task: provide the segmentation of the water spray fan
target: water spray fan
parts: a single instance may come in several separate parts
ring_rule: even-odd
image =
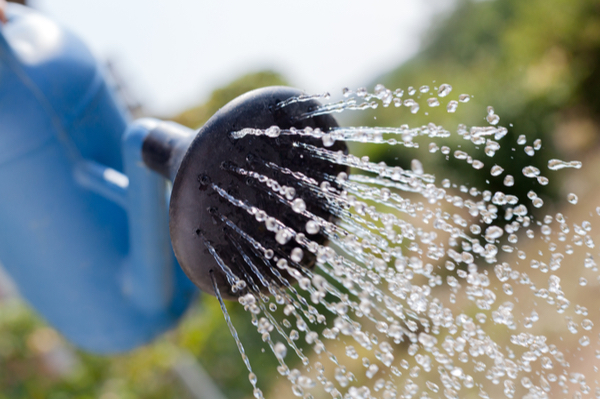
[[[175,324],[200,289],[217,296],[226,322],[241,354],[256,398],[265,397],[222,298],[237,299],[252,316],[253,324],[280,363],[276,370],[290,382],[295,396],[308,398],[318,382],[332,398],[358,398],[411,396],[482,397],[548,397],[551,391],[578,398],[600,389],[597,379],[597,332],[598,307],[594,305],[600,279],[595,256],[597,236],[584,208],[568,208],[580,201],[574,192],[567,195],[568,206],[538,217],[545,202],[533,188],[522,199],[515,188],[522,183],[548,185],[555,170],[582,168],[582,162],[551,159],[540,169],[541,138],[529,143],[526,134],[514,139],[490,105],[477,125],[459,124],[455,133],[436,123],[412,127],[338,127],[331,113],[394,106],[408,118],[426,101],[428,112],[454,113],[471,95],[451,95],[451,85],[390,90],[377,84],[373,91],[343,89],[344,100],[323,105],[294,89],[276,86],[247,93],[220,109],[198,132],[153,118],[131,122],[111,93],[94,59],[80,41],[43,16],[15,5],[0,33],[0,259],[26,299],[56,328],[81,348],[104,353],[126,350],[146,342]],[[410,170],[348,153],[344,144],[351,141],[417,149],[424,139],[430,154],[461,163],[487,176],[482,188],[435,169],[437,175],[427,173],[419,158],[412,160]],[[520,146],[531,160],[520,170],[517,159],[499,152],[504,145],[512,155]],[[290,369],[285,358],[289,347],[304,367]],[[301,335],[317,356],[308,356],[295,342]],[[598,195],[589,190],[587,202]],[[329,350],[321,337],[332,342]],[[363,368],[364,377],[353,374]]]
[[[88,350],[106,353],[130,349],[149,340],[174,325],[197,294],[194,285],[214,295],[214,282],[224,298],[234,299],[246,289],[234,281],[248,281],[247,261],[254,263],[258,275],[289,282],[291,275],[275,276],[263,261],[278,254],[265,254],[260,246],[288,253],[294,249],[294,241],[276,234],[264,223],[257,223],[259,209],[266,210],[289,228],[302,232],[306,223],[304,209],[328,221],[332,218],[323,205],[325,198],[308,189],[264,186],[272,175],[285,183],[287,170],[297,171],[307,178],[342,172],[344,167],[305,156],[295,140],[279,134],[282,129],[309,127],[326,131],[337,124],[330,115],[298,118],[318,105],[315,100],[300,101],[282,108],[278,104],[301,93],[297,90],[283,87],[266,88],[245,94],[218,111],[197,133],[175,123],[149,119],[132,122],[114,97],[93,57],[77,38],[48,19],[25,7],[10,5],[8,23],[0,28],[0,259],[22,294],[48,321],[76,345]],[[250,135],[237,139],[230,134],[245,128],[271,129],[266,136]],[[255,205],[255,209],[235,205],[231,198],[240,198]],[[321,141],[307,136],[302,140],[306,145],[322,146]],[[314,255],[308,253],[301,262],[308,267],[314,260]],[[256,238],[257,245],[250,245],[243,235]],[[312,239],[322,244],[326,239],[318,233]],[[333,151],[345,151],[343,144],[334,144]]]

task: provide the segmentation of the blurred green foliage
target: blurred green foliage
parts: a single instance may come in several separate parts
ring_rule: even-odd
[[[500,124],[513,124],[505,142],[525,133],[530,145],[535,138],[541,138],[548,153],[567,158],[581,155],[597,146],[600,129],[600,3],[596,0],[500,0],[496,1],[460,1],[452,13],[434,23],[420,54],[377,80],[390,88],[426,85],[453,84],[454,90],[446,100],[455,99],[461,93],[472,94],[472,104],[461,105],[455,114],[446,114],[444,102],[440,108],[422,109],[416,117],[403,107],[364,112],[350,122],[357,124],[385,126],[398,126],[409,121],[414,125],[425,124],[435,117],[451,125],[470,120],[472,124],[484,124],[485,106],[492,105],[501,117]],[[175,331],[166,334],[151,344],[126,354],[106,357],[87,354],[73,349],[19,300],[12,299],[0,301],[0,398],[191,398],[173,369],[182,351],[193,354],[206,369],[228,398],[252,397],[246,371],[216,300],[204,294]],[[506,190],[501,181],[453,159],[446,160],[439,154],[418,155],[399,147],[383,151],[379,148],[354,146],[353,153],[369,154],[374,158],[397,158],[401,165],[408,168],[413,157],[428,161],[426,168],[470,185]],[[221,107],[236,96],[258,87],[287,84],[279,74],[267,71],[247,75],[214,92],[207,102],[175,116],[173,120],[193,128],[199,127]],[[274,358],[260,338],[246,313],[235,303],[229,303],[228,308],[258,377],[259,386],[267,393],[279,379]],[[507,146],[495,157],[512,157],[514,169],[506,170],[518,180],[511,192],[522,194],[533,187],[539,192],[539,184],[523,180],[520,169],[527,164],[537,165],[545,173],[545,159],[527,157],[520,146]],[[491,167],[493,161],[463,140],[459,139],[448,143],[454,150],[460,146]],[[555,194],[546,190],[546,197]]]
[[[494,177],[450,156],[447,161],[439,152],[435,155],[427,154],[428,141],[420,140],[420,152],[397,147],[393,150],[354,145],[352,150],[379,159],[397,158],[401,166],[409,169],[412,158],[427,161],[426,170],[466,185],[523,196],[532,188],[548,201],[557,194],[523,176],[520,170],[527,165],[535,165],[547,176],[547,161],[551,156],[566,159],[582,156],[597,145],[600,131],[600,2],[593,0],[529,0],[475,1],[461,0],[452,14],[434,23],[427,36],[421,54],[376,80],[391,89],[402,88],[406,91],[409,86],[429,85],[433,94],[437,94],[435,88],[443,83],[450,83],[455,88],[437,109],[425,105],[430,93],[421,94],[421,108],[417,116],[411,114],[406,107],[381,109],[366,113],[362,112],[350,122],[363,125],[398,126],[406,122],[412,127],[433,122],[455,131],[459,122],[485,127],[486,106],[492,105],[501,117],[500,124],[509,128],[509,134],[502,140],[503,148],[495,154],[495,159],[512,159],[505,173],[515,176],[515,187],[507,188],[501,183],[504,176]],[[483,148],[476,148],[469,142],[455,135],[444,143],[453,150],[462,149],[486,164],[486,173],[495,162],[483,153]],[[543,139],[544,156],[528,157],[515,141],[520,134],[526,135],[528,146],[537,138]],[[471,104],[460,104],[455,114],[446,113],[447,101],[458,99],[461,92],[472,95]]]
[[[191,108],[172,118],[172,120],[186,126],[193,128],[198,128],[208,120],[213,114],[230,101],[239,96],[249,91],[259,88],[269,86],[284,85],[288,84],[282,76],[272,71],[262,71],[260,72],[247,74],[235,80],[224,87],[214,91],[206,102],[200,105]]]
[[[156,343],[126,355],[111,357],[102,357],[75,351],[53,330],[45,325],[30,308],[18,299],[8,299],[0,302],[0,398],[23,398],[42,399],[79,398],[83,399],[150,398],[188,397],[169,369],[169,363],[174,353],[168,349],[169,338],[162,338]]]

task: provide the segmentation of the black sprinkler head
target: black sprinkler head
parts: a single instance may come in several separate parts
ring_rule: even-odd
[[[295,198],[301,198],[310,212],[326,220],[333,221],[333,217],[326,208],[325,198],[317,192],[308,188],[283,170],[298,172],[321,183],[326,175],[335,176],[347,168],[316,157],[293,142],[302,142],[323,148],[322,141],[313,137],[285,135],[274,137],[247,135],[242,138],[233,138],[231,133],[247,128],[266,129],[276,126],[282,129],[318,128],[325,132],[338,126],[333,116],[325,115],[302,119],[301,115],[312,110],[320,104],[314,100],[304,101],[278,107],[281,102],[302,94],[299,90],[285,87],[268,87],[247,93],[235,99],[222,108],[202,127],[191,141],[160,146],[161,139],[150,136],[143,146],[149,148],[145,161],[150,167],[174,179],[170,205],[170,231],[173,248],[181,266],[189,278],[202,290],[215,295],[210,273],[214,276],[223,298],[236,299],[243,291],[233,292],[223,265],[249,286],[251,281],[263,291],[267,292],[261,278],[281,286],[281,281],[272,272],[277,258],[288,256],[298,244],[292,240],[282,245],[271,231],[243,206],[254,207],[277,219],[296,232],[303,232],[309,219],[294,210],[271,189],[264,184],[265,177],[276,180],[279,185],[291,187],[295,190]],[[314,254],[304,251],[303,266],[311,267],[314,263]],[[347,152],[345,144],[337,142],[329,150]],[[321,245],[326,239],[321,233],[309,238]],[[242,171],[251,171],[262,176],[263,181],[249,175]],[[265,257],[264,248],[273,249],[273,258]],[[234,204],[233,199],[244,202],[244,206]],[[282,272],[289,281],[291,276]]]

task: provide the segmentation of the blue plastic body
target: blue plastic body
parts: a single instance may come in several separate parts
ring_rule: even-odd
[[[45,17],[25,7],[12,5],[8,7],[9,22],[0,28],[0,261],[16,283],[21,293],[44,318],[76,345],[86,350],[103,353],[124,351],[142,344],[174,325],[196,295],[196,290],[178,266],[171,248],[168,229],[168,196],[166,180],[145,167],[141,159],[141,145],[148,131],[165,122],[145,120],[130,124],[129,117],[113,96],[94,57],[76,37]],[[183,134],[193,134],[188,129],[181,127]]]

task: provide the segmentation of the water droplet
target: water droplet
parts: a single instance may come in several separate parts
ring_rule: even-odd
[[[268,228],[266,229],[273,232],[277,231],[277,230],[279,226],[276,219],[272,217],[268,217],[265,223],[265,226]]]
[[[486,229],[485,233],[485,237],[486,241],[490,242],[494,242],[494,241],[502,236],[504,232],[501,227],[495,226],[490,226]]]
[[[503,183],[505,186],[510,187],[514,185],[514,179],[512,175],[506,175]]]
[[[426,384],[427,388],[431,390],[432,392],[437,393],[439,390],[439,386],[436,384],[430,381],[426,381]]]
[[[502,167],[498,165],[494,165],[491,169],[490,174],[493,176],[498,176],[503,173],[504,169]]]
[[[371,364],[368,368],[365,374],[366,374],[367,378],[372,379],[375,375],[379,369],[379,368],[377,365],[373,364]]]
[[[438,96],[441,97],[446,97],[452,90],[452,86],[448,84],[441,84],[438,90]]]
[[[537,197],[532,200],[532,202],[533,206],[537,208],[541,208],[542,207],[544,203],[542,199],[538,197]]]
[[[439,101],[437,97],[432,97],[427,100],[427,103],[429,107],[438,107],[440,105]]]
[[[298,378],[298,384],[302,387],[307,389],[314,388],[316,384],[312,379],[306,376],[301,376],[299,377]]]
[[[280,359],[284,359],[286,357],[287,353],[287,348],[283,343],[279,342],[274,345],[274,352],[276,357]]]
[[[346,346],[346,355],[349,357],[353,359],[358,359],[359,356],[356,350],[353,346],[349,345],[350,346]]]
[[[276,234],[276,240],[279,244],[284,245],[288,243],[291,239],[293,237],[293,233],[289,230],[284,228],[284,229],[279,230]]]
[[[467,153],[463,151],[458,150],[454,152],[454,157],[458,159],[462,160],[466,159],[468,155]]]
[[[578,196],[577,195],[573,193],[569,193],[567,197],[568,202],[570,202],[572,204],[577,204],[578,200]]]
[[[319,224],[316,222],[312,220],[311,220],[306,223],[305,229],[307,233],[313,235],[318,233],[320,229]]]
[[[292,250],[290,258],[291,258],[291,260],[297,263],[299,263],[302,259],[304,255],[304,253],[302,249],[297,247]]]
[[[487,122],[491,124],[492,125],[496,125],[499,123],[500,119],[501,118],[497,115],[495,114],[491,114],[486,117]]]
[[[423,332],[421,332],[418,337],[418,341],[423,345],[423,347],[430,349],[437,343],[437,339],[433,336]]]
[[[534,149],[530,146],[526,146],[524,149],[524,151],[528,156],[532,156],[536,154],[535,153]]]
[[[468,94],[461,94],[459,97],[459,101],[463,103],[465,103],[469,101],[470,99],[470,95]]]
[[[426,93],[430,91],[430,89],[428,85],[424,85],[420,87],[419,90],[422,93]]]
[[[335,140],[333,136],[331,134],[327,133],[322,136],[322,141],[324,146],[326,147],[330,147],[334,145],[335,144]]]
[[[266,136],[274,138],[279,136],[281,132],[281,130],[278,126],[274,125],[265,130],[265,134]]]
[[[411,162],[411,169],[414,173],[418,175],[422,175],[424,172],[422,163],[417,159],[413,159]]]
[[[291,200],[295,199],[296,191],[293,187],[287,187],[285,190],[285,195],[286,199]]]
[[[448,113],[452,113],[456,112],[458,106],[458,102],[454,100],[452,100],[448,102],[447,107],[447,111]]]
[[[482,169],[484,167],[484,163],[478,160],[474,160],[472,164],[472,167],[475,169]]]
[[[304,391],[299,385],[293,384],[292,387],[292,391],[294,395],[298,397],[302,397],[304,395]]]
[[[306,209],[306,204],[304,200],[300,198],[297,198],[293,200],[292,205],[292,210],[297,213],[303,213]]]
[[[253,373],[249,373],[248,377],[251,384],[254,385],[257,383],[257,376]]]
[[[583,164],[579,161],[573,161],[567,162],[556,159],[552,159],[548,161],[548,168],[551,170],[559,170],[565,168],[571,168],[580,169],[582,165]]]
[[[267,215],[265,211],[259,210],[259,211],[255,213],[255,217],[256,221],[261,222],[265,221],[267,219]]]
[[[419,110],[420,107],[418,103],[414,102],[411,106],[410,104],[410,111],[412,114],[416,114]]]
[[[517,144],[522,145],[526,144],[526,136],[524,135],[519,135],[518,139],[517,140]]]
[[[547,185],[549,183],[549,179],[547,177],[543,176],[539,176],[538,175],[537,180],[540,185]]]
[[[529,178],[533,178],[537,177],[540,174],[540,170],[537,168],[533,166],[527,166],[523,168],[522,172],[524,176]]]

